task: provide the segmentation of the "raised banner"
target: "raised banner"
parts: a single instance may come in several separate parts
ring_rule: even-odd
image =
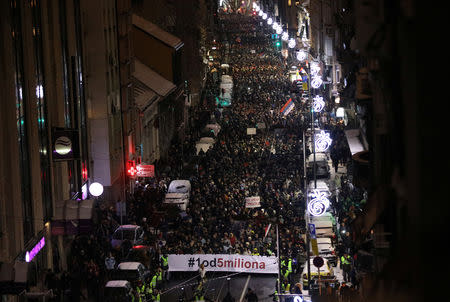
[[[169,254],[168,259],[169,271],[197,271],[201,264],[203,264],[206,271],[225,272],[246,272],[251,273],[274,274],[278,274],[278,261],[277,257],[243,255],[231,254],[189,254],[181,255]]]
[[[260,203],[260,197],[258,196],[254,196],[250,197],[246,197],[245,200],[245,207],[248,208],[257,208],[261,206]]]

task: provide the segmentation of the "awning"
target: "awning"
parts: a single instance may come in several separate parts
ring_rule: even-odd
[[[345,133],[350,150],[352,155],[359,152],[364,151],[366,150],[360,138],[361,137],[359,129],[352,129],[350,130],[345,130]]]
[[[135,58],[135,69],[133,73],[133,77],[145,85],[158,95],[164,97],[168,96],[172,92],[176,89],[176,85],[169,81],[164,78],[141,62]]]
[[[143,112],[148,108],[155,102],[157,102],[160,98],[156,93],[144,84],[138,80],[135,79],[133,82],[133,89],[134,101],[139,110]]]
[[[176,85],[169,81],[164,78],[141,62],[135,58],[134,65],[135,68],[133,74],[133,90],[135,102],[136,106],[142,111],[144,111],[148,108],[155,102],[159,101],[159,99],[167,97],[171,93],[176,90]]]
[[[141,17],[137,15],[133,14],[132,17],[132,21],[133,25],[144,31],[155,38],[167,45],[174,48],[176,50],[180,49],[185,44],[179,38],[165,31],[156,25]]]

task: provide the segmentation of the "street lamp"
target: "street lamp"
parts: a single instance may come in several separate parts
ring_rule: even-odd
[[[89,190],[90,194],[96,197],[100,196],[103,192],[104,190],[103,185],[97,182],[94,182],[89,186]]]

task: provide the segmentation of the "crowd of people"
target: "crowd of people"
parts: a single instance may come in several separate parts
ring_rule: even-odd
[[[283,58],[264,32],[254,30],[258,25],[253,19],[239,16],[239,20],[225,19],[223,30],[227,33],[230,44],[229,62],[234,83],[232,106],[224,108],[215,108],[206,115],[200,115],[206,108],[200,108],[191,114],[204,117],[190,129],[182,141],[178,140],[173,143],[170,157],[155,163],[157,174],[155,178],[137,181],[133,193],[128,195],[126,217],[118,217],[113,208],[98,208],[100,222],[91,236],[79,236],[72,242],[68,273],[61,273],[61,282],[49,282],[56,288],[59,283],[61,295],[68,292],[75,302],[82,294],[80,281],[73,281],[84,279],[88,295],[96,301],[101,301],[101,285],[109,278],[109,271],[129,255],[126,250],[114,250],[111,246],[111,235],[120,222],[141,225],[145,231],[144,244],[150,246],[145,265],[151,269],[150,277],[163,269],[165,281],[170,277],[163,263],[168,254],[229,254],[278,256],[277,252],[275,228],[271,228],[266,236],[265,229],[269,224],[279,224],[279,253],[286,265],[282,266],[282,287],[302,292],[293,276],[306,260],[305,229],[305,200],[303,182],[303,133],[310,125],[307,106],[297,94],[291,92],[291,84],[288,76],[289,68],[292,64],[291,58]],[[340,194],[334,205],[339,204],[338,221],[348,222],[362,203],[362,192],[352,187],[350,183],[343,179],[339,182]],[[165,205],[163,199],[169,183],[174,179],[189,179],[192,185],[189,205],[185,211]],[[215,138],[216,142],[208,152],[195,156],[195,143],[202,128],[212,115],[212,121],[220,124],[221,130]],[[334,165],[345,164],[349,158],[342,127],[327,124],[333,138],[330,156]],[[245,197],[259,196],[261,201],[260,208],[245,208]],[[295,108],[287,115],[280,111],[283,106],[290,98],[295,102]],[[208,79],[209,90],[219,92],[218,82]],[[247,128],[254,128],[260,125],[255,135],[247,135]],[[343,251],[354,252],[347,240]],[[190,159],[195,157],[194,168],[188,171]]]

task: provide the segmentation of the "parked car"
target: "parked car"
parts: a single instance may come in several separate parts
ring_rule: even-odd
[[[106,283],[104,291],[104,301],[111,302],[129,302],[134,301],[134,292],[132,286],[130,282],[126,280],[111,280]]]
[[[150,272],[142,263],[138,262],[121,262],[116,269],[113,274],[113,279],[120,280],[126,280],[130,282],[133,288],[134,288],[139,281],[144,283],[146,279],[150,274]]]
[[[127,240],[130,241],[130,242],[132,246],[142,244],[144,239],[144,229],[141,227],[137,225],[120,225],[114,232],[112,236],[112,239],[111,244],[114,249],[116,249],[120,248],[123,242]]]

